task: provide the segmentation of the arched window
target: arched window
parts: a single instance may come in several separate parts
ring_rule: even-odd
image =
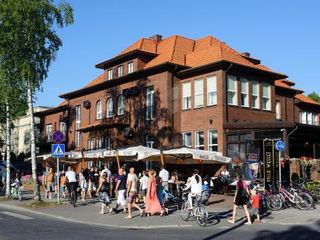
[[[124,99],[123,95],[119,95],[118,97],[117,106],[117,115],[123,115],[124,113]]]
[[[109,118],[113,116],[113,102],[112,98],[108,98],[107,101],[107,117]]]
[[[96,105],[96,119],[102,119],[102,102],[99,100]]]

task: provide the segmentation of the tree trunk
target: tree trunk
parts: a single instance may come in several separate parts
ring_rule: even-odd
[[[40,201],[40,196],[39,185],[37,177],[37,172],[36,155],[35,136],[34,125],[34,121],[33,102],[32,91],[30,83],[28,83],[28,104],[29,112],[30,126],[30,130],[31,150],[31,156],[32,172],[32,176],[34,184],[34,190],[33,197],[35,201]]]
[[[9,197],[10,195],[11,185],[10,178],[11,180],[10,164],[11,166],[10,155],[10,146],[11,142],[10,133],[10,109],[8,104],[6,104],[6,196]]]

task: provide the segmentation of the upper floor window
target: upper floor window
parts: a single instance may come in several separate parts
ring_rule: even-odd
[[[270,84],[266,83],[265,83],[263,84],[262,85],[262,89],[263,105],[263,110],[271,111],[269,110],[271,110],[271,89]]]
[[[114,79],[113,78],[113,69],[109,69],[108,72],[108,80]]]
[[[309,112],[307,114],[307,124],[312,125],[313,123],[313,114]]]
[[[209,130],[208,131],[208,150],[211,151],[218,151],[218,137],[217,130],[211,129]]]
[[[80,146],[80,131],[77,130],[80,129],[81,119],[81,106],[76,106],[75,110],[76,112],[76,120],[75,131],[76,129],[75,134],[75,146],[78,147]]]
[[[249,107],[248,88],[248,83],[247,79],[243,78],[241,78],[241,106],[245,107]]]
[[[101,138],[97,138],[96,141],[96,146],[95,144],[96,149],[102,149],[103,143],[103,139]]]
[[[307,113],[303,111],[299,113],[300,121],[300,123],[305,124],[307,123]]]
[[[124,113],[124,99],[123,95],[119,95],[118,97],[117,106],[117,115],[123,115]]]
[[[203,80],[195,80],[194,83],[194,99],[195,97],[194,103],[194,107],[196,108],[203,107],[204,98],[203,97]]]
[[[279,100],[276,100],[275,105],[276,116],[276,120],[281,120],[281,105]]]
[[[154,91],[153,87],[149,87],[148,89],[147,87],[146,94],[146,118],[147,120],[151,120],[154,119]]]
[[[183,135],[183,145],[187,147],[192,147],[192,145],[191,132],[184,132]]]
[[[61,131],[64,135],[64,137],[66,140],[67,128],[66,122],[60,122],[60,129],[59,127],[60,133]]]
[[[121,65],[122,66],[118,66],[118,77],[122,77],[123,75],[123,66]]]
[[[113,102],[112,98],[108,98],[107,101],[107,118],[113,117]]]
[[[182,91],[184,92],[182,94],[183,98],[183,109],[191,109],[191,84],[190,82],[187,82],[183,83]]]
[[[146,147],[153,148],[154,148],[154,137],[152,136],[146,136]]]
[[[204,150],[204,132],[202,131],[196,131],[195,134],[195,148],[202,150]]]
[[[25,145],[29,145],[30,143],[30,130],[29,132],[28,130],[24,132],[24,143]]]
[[[129,62],[128,65],[128,74],[133,73],[133,62]]]
[[[111,150],[111,141],[110,137],[103,137],[102,140],[103,140],[102,144],[102,148],[109,150]]]
[[[96,119],[102,119],[102,102],[103,101],[99,100],[96,105]]]
[[[260,92],[259,87],[259,83],[255,81],[253,81],[251,82],[252,102],[252,108],[259,109],[260,107],[260,96],[259,98]]]
[[[47,124],[46,127],[46,138],[47,142],[51,142],[52,140],[51,141],[52,131],[52,124]]]
[[[89,139],[88,142],[88,150],[91,150],[95,149],[95,143],[94,139]]]
[[[238,105],[238,99],[237,101],[238,96],[237,85],[237,81],[236,76],[228,75],[227,81],[228,89],[228,104],[231,105]]]
[[[217,105],[217,86],[216,76],[211,76],[207,78],[207,106]]]
[[[319,125],[319,121],[318,114],[313,114],[313,125],[319,126],[317,125]]]

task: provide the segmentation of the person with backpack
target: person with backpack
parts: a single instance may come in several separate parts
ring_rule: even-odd
[[[251,225],[252,223],[251,219],[247,206],[247,204],[249,200],[250,193],[247,185],[243,178],[242,174],[238,174],[237,176],[236,193],[235,193],[233,209],[232,219],[228,220],[228,222],[233,224],[236,222],[236,218],[237,208],[240,206],[242,206],[245,212],[247,218],[247,222],[244,224],[248,224]]]

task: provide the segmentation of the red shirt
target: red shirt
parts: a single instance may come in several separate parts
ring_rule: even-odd
[[[252,208],[259,208],[259,204],[260,200],[259,195],[252,195],[251,199],[252,201]]]

